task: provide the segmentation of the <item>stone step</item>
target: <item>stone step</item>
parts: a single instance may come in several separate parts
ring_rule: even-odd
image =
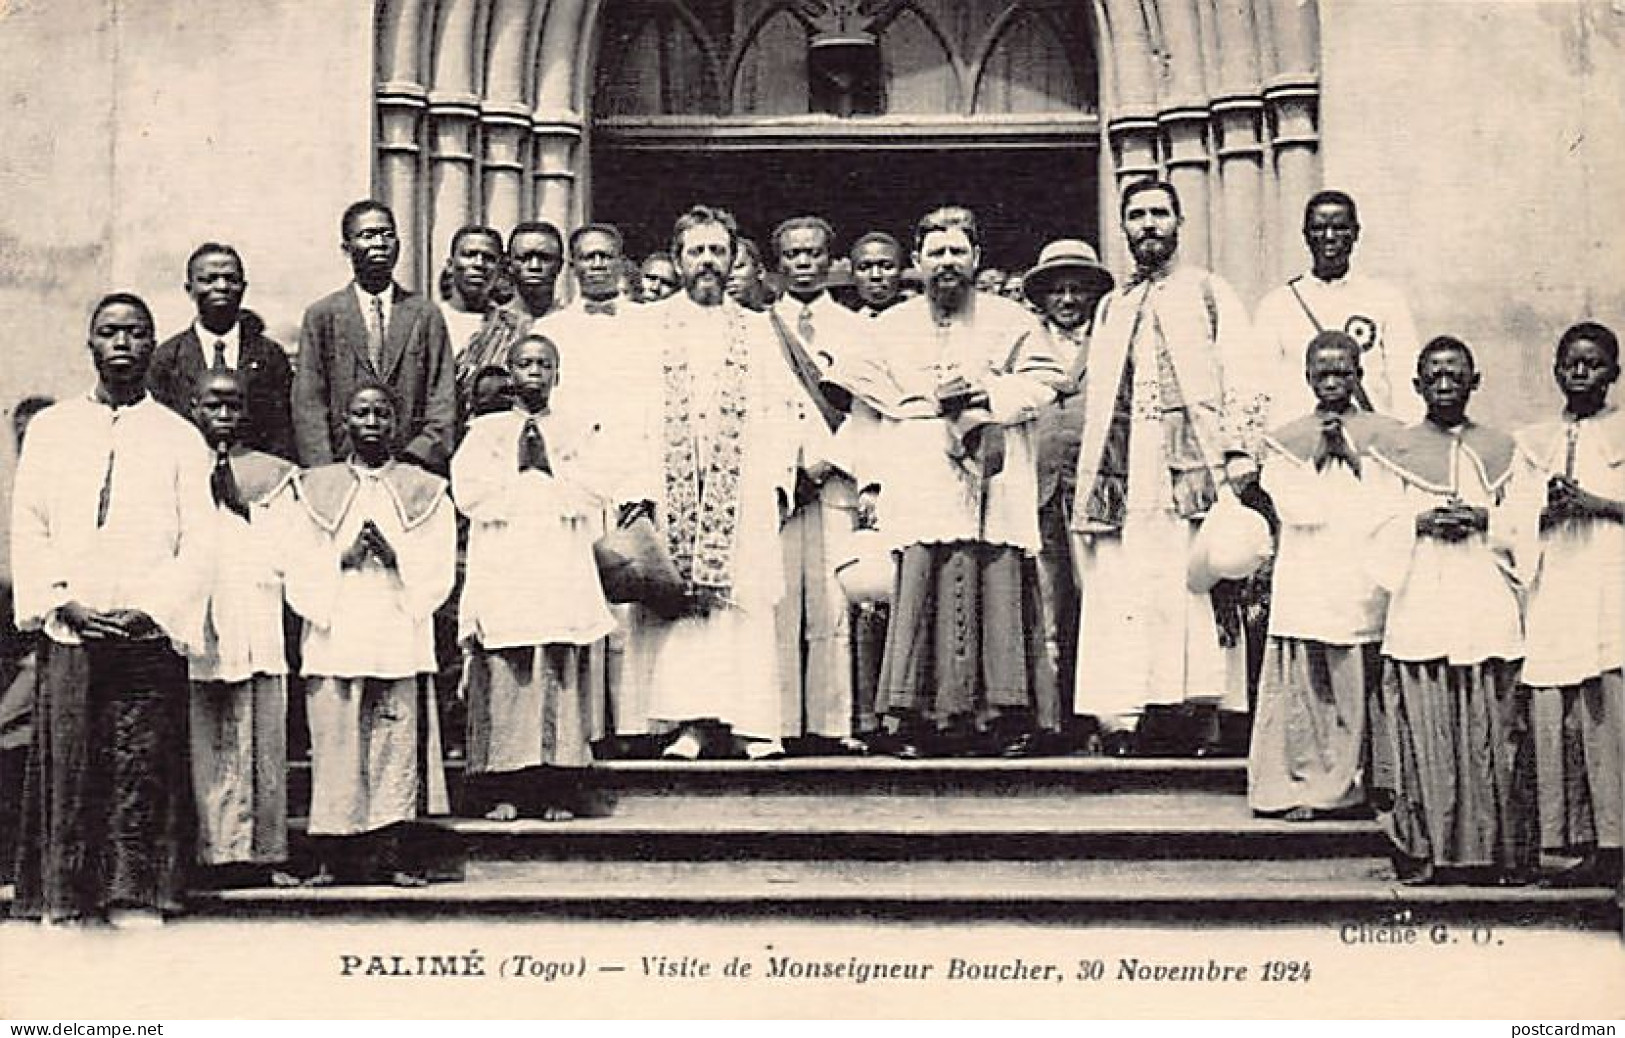
[[[532,820],[493,822],[480,819],[433,820],[427,826],[473,859],[567,858],[732,859],[773,857],[807,859],[845,855],[872,860],[933,858],[1022,859],[1099,857],[1149,859],[1212,857],[1264,859],[1382,855],[1384,849],[1378,828],[1370,821],[1289,822],[1253,817],[1242,798],[1231,793],[1139,793],[1093,796],[929,796],[769,794],[696,797],[645,795],[622,796],[611,816],[554,823]]]
[[[936,797],[946,795],[985,796],[1037,795],[1062,797],[1133,792],[1193,792],[1243,794],[1247,786],[1244,760],[1126,759],[1079,756],[1016,759],[958,759],[903,761],[885,757],[813,757],[763,761],[610,761],[594,767],[593,782],[616,795],[712,797],[766,794],[841,796],[857,794]],[[301,760],[289,765],[289,803],[294,813],[303,813],[309,805],[309,762]],[[463,809],[464,764],[460,761],[447,761],[446,774],[456,807]]]
[[[1316,920],[1344,925],[1431,924],[1446,921],[1564,924],[1600,930],[1619,926],[1618,910],[1609,891],[1479,887],[1408,887],[1393,880],[1385,862],[1372,858],[1272,861],[1197,859],[1173,861],[1083,860],[1007,861],[883,861],[833,857],[820,860],[719,861],[472,861],[462,882],[441,882],[417,890],[380,886],[238,890],[200,895],[193,908],[205,914],[276,916],[336,914],[429,915],[583,914],[625,916],[804,915],[946,915],[1026,917],[1050,921],[1120,919],[1244,920],[1259,923]]]

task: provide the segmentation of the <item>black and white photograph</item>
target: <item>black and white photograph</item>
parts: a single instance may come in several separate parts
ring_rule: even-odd
[[[1085,1019],[1616,1020],[1625,1015],[1625,528],[1625,0],[64,0],[0,0],[0,403],[10,424],[0,471],[0,1018],[15,1020]]]

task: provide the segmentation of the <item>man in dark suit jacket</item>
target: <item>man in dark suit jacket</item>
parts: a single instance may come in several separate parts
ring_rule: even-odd
[[[394,393],[400,418],[397,447],[400,458],[444,474],[448,467],[456,426],[455,364],[444,320],[435,304],[394,284],[393,273],[400,249],[393,212],[380,202],[365,199],[348,207],[341,220],[342,247],[355,273],[351,284],[309,306],[300,332],[300,352],[293,386],[294,426],[300,465],[311,467],[346,458],[350,450],[344,411],[356,387],[365,382],[384,383]]]
[[[296,459],[290,400],[292,370],[282,346],[264,335],[264,325],[257,315],[241,308],[247,285],[243,260],[232,246],[208,241],[197,248],[188,259],[185,288],[197,308],[197,319],[190,327],[160,344],[155,350],[148,376],[148,389],[156,399],[190,420],[194,392],[202,373],[217,367],[238,373],[246,393],[248,427],[244,441],[247,446],[291,460]]]

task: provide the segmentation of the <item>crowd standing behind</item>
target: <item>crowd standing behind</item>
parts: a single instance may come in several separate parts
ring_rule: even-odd
[[[1322,190],[1304,206],[1309,266],[1248,311],[1226,281],[1180,256],[1181,201],[1172,184],[1145,179],[1118,200],[1132,268],[1115,276],[1082,240],[1055,239],[1019,274],[984,266],[976,214],[948,205],[919,219],[910,244],[865,228],[840,255],[836,229],[818,215],[791,216],[756,244],[723,209],[695,205],[677,220],[669,249],[635,263],[613,224],[459,228],[432,301],[393,281],[401,245],[391,209],[364,199],[338,221],[353,280],[306,311],[294,362],[246,307],[246,262],[231,245],[205,241],[185,263],[195,321],[160,345],[145,302],[118,292],[95,304],[87,338],[97,382],[86,396],[20,404],[0,773],[13,784],[16,912],[48,922],[153,923],[180,909],[187,884],[425,882],[408,823],[447,810],[444,757],[467,757],[466,807],[496,822],[603,814],[589,768],[603,757],[780,757],[788,754],[1246,756],[1252,810],[1288,820],[1377,816],[1405,882],[1531,882],[1546,851],[1575,859],[1548,884],[1620,883],[1625,779],[1625,422],[1608,396],[1621,371],[1615,333],[1589,320],[1562,335],[1553,362],[1563,413],[1511,436],[1469,417],[1483,374],[1469,345],[1445,335],[1420,344],[1403,294],[1351,266],[1361,227],[1352,197]],[[316,862],[299,877],[288,863],[286,764],[309,732]]]

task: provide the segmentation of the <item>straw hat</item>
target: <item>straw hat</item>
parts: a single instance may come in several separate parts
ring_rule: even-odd
[[[1060,239],[1047,244],[1040,253],[1038,263],[1025,274],[1022,285],[1023,291],[1029,301],[1038,306],[1052,278],[1062,272],[1082,273],[1085,277],[1093,279],[1101,292],[1110,291],[1116,282],[1111,273],[1100,261],[1094,248],[1084,241],[1073,239]]]

